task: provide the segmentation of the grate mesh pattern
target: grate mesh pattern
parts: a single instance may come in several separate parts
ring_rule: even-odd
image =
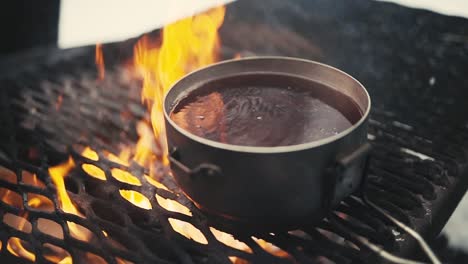
[[[376,259],[346,232],[326,219],[317,226],[305,226],[291,232],[251,233],[241,230],[234,231],[220,225],[213,229],[211,220],[201,212],[180,192],[167,170],[162,166],[153,174],[137,164],[121,164],[110,158],[108,152],[118,154],[120,147],[134,144],[137,138],[136,121],[147,117],[138,97],[140,86],[120,62],[127,59],[133,43],[129,42],[104,47],[107,68],[105,81],[98,82],[94,65],[93,50],[86,48],[57,52],[33,54],[30,60],[14,58],[0,67],[13,72],[0,78],[0,210],[0,257],[17,262],[24,258],[40,263],[57,262],[68,257],[76,263],[231,263],[231,256],[254,263],[377,263]],[[245,50],[242,54],[260,53],[307,57],[338,66],[364,82],[370,90],[373,100],[373,109],[369,126],[369,137],[375,148],[369,174],[371,185],[367,191],[370,198],[394,216],[410,225],[428,239],[437,235],[468,186],[467,168],[468,122],[465,103],[464,75],[458,72],[465,64],[466,44],[455,37],[466,33],[466,23],[442,18],[433,14],[405,12],[393,6],[361,0],[353,1],[352,5],[342,0],[338,9],[335,2],[315,1],[311,19],[306,3],[271,0],[267,2],[239,0],[228,12],[222,38],[234,51]],[[409,255],[414,247],[414,242],[372,212],[355,197],[350,197],[341,203],[332,216],[346,228],[397,254]],[[61,208],[48,169],[67,160],[70,154],[77,165],[65,179],[65,185],[72,200],[86,218],[66,213]],[[149,210],[132,205],[121,196],[121,190],[138,192],[148,198],[140,203]],[[189,224],[199,231],[196,239],[188,239],[172,228],[181,221]],[[115,177],[115,168],[132,174],[142,185],[125,184]],[[82,241],[70,231],[77,224],[91,233],[89,242]],[[89,159],[79,155],[85,146],[92,146],[99,159]],[[274,25],[253,22],[262,19],[270,21],[270,13],[281,13],[286,15],[273,19]],[[164,199],[178,202],[179,212],[169,211]],[[91,164],[94,171],[101,170],[106,182],[88,174]],[[426,82],[433,72],[439,72],[436,86]],[[23,240],[26,253],[19,248],[14,237]],[[231,233],[238,241],[229,245],[220,242],[231,239]],[[15,71],[20,62],[27,70]],[[16,258],[12,252],[21,252],[22,258]],[[252,35],[252,26],[258,34]]]
[[[117,153],[119,144],[129,144],[136,139],[134,120],[144,117],[144,112],[131,90],[140,84],[127,78],[125,68],[116,68],[108,73],[104,82],[97,82],[94,71],[75,70],[71,67],[56,80],[53,68],[46,74],[23,73],[18,81],[5,80],[1,83],[9,89],[3,95],[2,113],[7,113],[1,118],[9,132],[9,140],[2,143],[0,193],[4,194],[0,209],[3,221],[0,225],[0,239],[2,243],[2,255],[10,254],[15,243],[11,239],[16,237],[24,241],[25,249],[33,253],[38,263],[54,262],[52,256],[61,257],[69,255],[75,263],[90,261],[113,263],[133,262],[140,263],[230,263],[229,257],[235,256],[255,263],[322,263],[326,259],[339,263],[352,263],[365,259],[370,262],[369,254],[347,235],[325,220],[317,227],[304,227],[297,231],[263,234],[229,231],[238,240],[232,247],[218,240],[217,236],[229,236],[222,227],[212,228],[209,221],[180,191],[164,167],[150,177],[147,170],[135,163],[126,165],[110,160],[108,152]],[[403,118],[382,108],[376,108],[372,114],[369,137],[375,146],[375,154],[371,163],[369,197],[396,217],[418,229],[437,211],[437,202],[458,182],[459,166],[468,135],[466,128],[458,128],[457,138],[451,138],[451,142],[439,142],[444,134],[428,135],[425,128],[444,114],[435,115],[430,119],[417,117],[418,112],[410,118]],[[394,252],[399,252],[413,242],[365,207],[356,197],[350,197],[341,204],[333,216],[349,229]],[[70,154],[77,164],[65,180],[69,195],[86,219],[60,210],[55,187],[47,170],[52,165],[65,161]],[[120,193],[137,191],[148,199],[141,205],[152,210],[140,208],[128,202]],[[198,229],[196,242],[173,230],[178,220],[184,222],[184,228]],[[70,230],[70,223],[74,223],[92,232],[89,242],[81,241]],[[130,172],[141,184],[130,184],[119,181],[114,175],[115,169]],[[103,171],[105,181],[89,175],[83,167],[94,165]],[[97,151],[98,160],[85,158],[79,154],[85,146],[91,146]],[[164,205],[164,199],[176,201],[188,210],[176,212]],[[47,198],[37,209],[34,200],[39,194]],[[29,221],[23,225],[14,220],[14,216],[19,216]],[[415,152],[427,155],[426,159],[415,156]]]

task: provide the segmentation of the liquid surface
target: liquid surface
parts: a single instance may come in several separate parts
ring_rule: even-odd
[[[198,136],[215,141],[236,145],[269,147],[294,145],[314,141],[335,135],[352,126],[361,116],[359,109],[350,98],[320,84],[314,83],[314,87],[310,87],[311,83],[307,80],[307,84],[297,83],[293,86],[238,85],[234,83],[218,90],[215,85],[204,89],[200,88],[179,102],[170,116],[175,123],[184,129]],[[324,102],[320,97],[327,98],[343,109],[339,110]]]

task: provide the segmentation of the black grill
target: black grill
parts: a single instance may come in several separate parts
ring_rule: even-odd
[[[122,260],[138,263],[230,263],[229,256],[235,256],[253,263],[344,263],[377,263],[377,258],[350,235],[349,229],[396,254],[415,257],[415,242],[368,208],[356,197],[347,198],[331,216],[334,221],[324,219],[319,226],[306,226],[292,232],[262,233],[229,230],[217,221],[217,229],[231,234],[250,248],[250,253],[226,245],[217,240],[210,227],[213,223],[182,194],[163,165],[151,176],[166,186],[167,190],[148,181],[149,171],[135,163],[124,165],[111,161],[106,153],[118,153],[120,145],[130,145],[136,142],[136,121],[148,118],[138,96],[141,83],[132,77],[122,62],[129,61],[133,41],[105,46],[106,76],[103,81],[97,81],[93,47],[62,51],[40,50],[4,61],[0,68],[8,70],[0,80],[1,137],[0,150],[0,193],[8,191],[17,193],[17,202],[0,202],[0,214],[3,220],[0,224],[1,258],[17,260],[6,247],[10,237],[21,238],[39,263],[49,263],[45,256],[50,254],[50,244],[65,249],[73,259],[73,263],[86,263],[99,257],[107,263],[118,263]],[[409,10],[386,4],[359,0],[352,4],[339,2],[353,11],[344,18],[349,24],[335,26],[336,34],[322,32],[321,27],[334,25],[333,19],[341,16],[345,9],[323,14],[318,18],[298,16],[309,5],[300,1],[293,5],[271,0],[270,7],[274,12],[284,12],[283,20],[278,19],[272,24],[246,20],[250,24],[259,25],[266,30],[239,45],[229,32],[242,32],[244,17],[261,20],[257,12],[264,4],[241,1],[229,6],[227,19],[222,31],[226,46],[225,55],[237,51],[261,54],[300,55],[324,61],[344,69],[356,76],[369,88],[374,101],[369,130],[369,138],[374,147],[368,178],[370,183],[366,193],[371,200],[395,217],[411,226],[429,240],[438,234],[468,186],[467,167],[468,119],[461,98],[466,98],[468,89],[456,67],[463,65],[463,59],[453,59],[453,48],[466,57],[468,46],[457,42],[446,42],[445,57],[439,61],[453,65],[441,70],[427,61],[432,53],[430,42],[422,48],[415,47],[408,58],[409,48],[398,51],[409,40],[403,31],[391,31],[392,40],[386,47],[382,42],[387,33],[375,28],[379,21],[383,28],[411,26],[416,21],[430,21],[435,25],[446,23],[466,25],[467,21],[451,19],[429,13]],[[69,195],[86,218],[62,212],[47,168],[65,161],[70,154],[77,165],[65,181]],[[206,245],[186,238],[173,230],[169,218],[189,223],[198,229],[207,241]],[[292,41],[289,49],[278,44],[272,49],[255,47],[256,39],[268,38],[273,26],[289,28],[272,37],[280,43],[286,34]],[[133,190],[147,196],[153,210],[140,209],[122,198],[118,190]],[[167,210],[156,199],[155,195],[179,202],[191,211],[192,216]],[[67,221],[83,226],[93,234],[89,243],[74,238],[70,233]],[[40,221],[47,219],[60,225],[64,236],[57,238],[39,231]],[[111,175],[114,168],[130,172],[141,181],[141,186],[122,183]],[[32,230],[28,233],[5,224],[12,215],[28,218]],[[29,205],[35,194],[46,196],[53,204],[53,211],[38,210]],[[93,164],[105,172],[106,182],[90,177],[82,168],[81,164]],[[289,255],[275,256],[265,251],[253,237],[272,243]],[[99,161],[83,158],[80,153],[84,146],[90,146],[99,153]],[[366,11],[370,13],[382,7],[386,10],[378,17],[367,15],[365,25],[354,17]],[[361,50],[363,43],[353,44],[365,33],[364,39],[374,45],[383,45],[381,50],[371,47]],[[429,78],[433,71],[439,74],[438,84],[433,86],[416,78]],[[294,32],[300,32],[318,47],[304,46]],[[326,43],[341,39],[350,44],[340,49]],[[425,40],[433,32],[423,27],[418,36],[419,41]],[[317,11],[330,9],[329,4],[314,0]],[[35,174],[44,185],[31,186],[30,174]],[[388,18],[411,15],[413,20],[396,22]],[[387,46],[394,47],[395,57],[388,57]],[[353,54],[355,60],[342,58],[340,54]],[[388,65],[396,65],[390,74],[386,72]],[[322,34],[320,41],[316,41],[313,32]],[[316,25],[306,32],[303,25]],[[367,68],[371,61],[376,70]],[[375,57],[389,60],[375,62]]]

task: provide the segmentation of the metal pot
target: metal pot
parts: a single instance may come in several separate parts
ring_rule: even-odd
[[[209,213],[249,224],[270,228],[290,229],[306,223],[310,224],[323,218],[332,207],[359,188],[361,181],[368,151],[367,134],[367,121],[371,105],[369,94],[359,82],[349,75],[335,68],[316,62],[300,59],[280,57],[257,57],[222,62],[191,73],[179,81],[169,90],[164,100],[164,112],[171,167],[174,177],[181,188],[196,205]],[[204,85],[227,78],[246,74],[261,76],[267,74],[292,78],[297,77],[320,83],[351,98],[359,108],[363,116],[349,128],[336,135],[319,140],[291,146],[265,147],[239,146],[212,141],[192,134],[178,126],[169,116],[173,108],[179,101]]]

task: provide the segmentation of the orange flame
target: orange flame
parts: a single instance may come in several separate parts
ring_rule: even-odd
[[[220,6],[201,14],[178,21],[164,28],[162,35],[162,43],[159,47],[156,41],[152,40],[146,35],[141,38],[134,47],[134,63],[135,69],[143,81],[141,97],[143,103],[147,105],[151,119],[152,131],[139,125],[138,130],[140,138],[137,144],[135,161],[141,165],[151,162],[151,157],[156,156],[164,165],[168,164],[163,113],[163,96],[176,81],[188,73],[199,68],[216,62],[220,45],[218,30],[223,23],[225,12],[225,6]],[[200,231],[189,223],[175,219],[169,219],[170,224],[175,231],[202,244],[207,244],[206,239]],[[159,204],[167,210],[179,212],[188,215],[192,215],[189,209],[175,201],[164,199],[157,195],[156,197]],[[136,199],[132,201],[130,193],[121,193],[126,199],[139,206],[145,208],[141,205],[142,201]]]
[[[128,166],[130,165],[129,162],[131,158],[131,148],[127,147],[126,147],[122,149],[118,156],[113,154],[114,153],[106,152],[104,153],[107,159],[118,164],[129,167]]]
[[[68,161],[62,164],[52,167],[48,170],[52,180],[55,185],[57,190],[57,194],[59,198],[61,207],[64,212],[82,216],[73,204],[69,196],[65,187],[64,179],[68,174],[75,166],[75,163],[71,157],[69,157]]]
[[[80,215],[78,211],[73,205],[65,189],[65,185],[63,179],[75,165],[71,158],[65,163],[48,169],[53,182],[56,186],[60,202],[60,206],[65,212]],[[10,237],[5,246],[10,253],[16,256],[32,261],[36,260],[35,254],[29,249],[29,245],[17,237]],[[16,229],[25,233],[31,233],[31,224],[28,220],[28,212],[22,211],[19,215],[7,214],[3,217],[3,222],[8,225]],[[27,205],[33,208],[48,212],[54,212],[54,205],[52,201],[46,197],[42,195],[34,193],[26,193]],[[0,188],[0,199],[4,202],[23,210],[23,198],[17,193],[8,189]],[[63,237],[63,235],[59,235],[62,229],[59,224],[51,225],[47,222],[55,223],[49,220],[39,219],[38,224],[38,229],[43,233],[45,229],[49,235]],[[88,241],[91,234],[89,230],[68,221],[68,226],[73,237],[83,240]],[[22,171],[22,183],[45,189],[45,184],[38,178],[36,174],[26,171]],[[72,263],[71,257],[63,252],[67,252],[62,249],[57,249],[50,255],[45,255],[46,258],[52,259],[57,263]],[[17,184],[17,179],[16,174],[12,171],[0,166],[0,179]]]
[[[151,203],[150,203],[149,199],[142,194],[136,191],[128,190],[121,190],[119,191],[122,197],[133,204],[141,208],[148,210],[152,209]]]
[[[156,159],[167,165],[167,148],[165,144],[165,130],[163,120],[162,100],[165,93],[175,82],[189,72],[212,63],[216,62],[220,44],[217,31],[223,23],[225,12],[225,7],[218,7],[203,13],[177,22],[166,27],[163,31],[163,42],[159,46],[147,36],[142,37],[134,47],[134,65],[137,72],[143,81],[141,99],[147,105],[151,119],[151,128],[145,120],[139,123],[137,129],[140,138],[135,149],[127,147],[122,149],[118,156],[104,152],[104,156],[110,160],[128,167],[132,160],[143,166],[148,166]],[[84,217],[73,203],[66,190],[64,179],[76,165],[71,156],[68,161],[57,166],[49,168],[49,173],[56,187],[59,205],[64,212]],[[202,232],[190,223],[176,219],[170,217],[169,222],[175,231],[202,244],[208,243]],[[138,192],[130,190],[120,190],[121,196],[133,204],[147,210],[153,209],[147,197]],[[175,201],[156,195],[157,202],[165,209],[191,216],[191,211],[185,206]],[[247,246],[226,233],[212,229],[217,239],[228,245],[251,252]],[[141,185],[143,182],[130,173],[116,168],[111,171],[111,175],[118,180],[135,185]],[[72,237],[89,242],[92,233],[85,228],[67,221]],[[104,59],[101,44],[97,44],[95,56],[99,79],[104,79],[105,73]],[[101,168],[91,164],[83,164],[82,169],[91,176],[102,180],[106,180],[105,174]],[[32,260],[36,259],[34,254],[26,249],[19,239],[11,241],[7,246],[16,246],[16,252],[20,252],[23,257]],[[94,161],[99,160],[99,155],[88,146],[82,151],[82,156]],[[29,205],[34,207],[44,206],[45,202],[39,197],[33,197],[29,201]],[[62,255],[53,259],[59,263],[72,263],[71,256]],[[167,188],[150,176],[144,175],[149,183],[160,188]],[[21,229],[25,225],[27,216],[23,216],[24,220],[20,222]],[[19,200],[11,198],[12,202],[17,203],[21,206],[21,196]],[[90,260],[99,262],[95,256],[87,256]],[[4,194],[13,197],[14,192],[8,191]],[[48,202],[47,207],[52,203]]]
[[[34,262],[36,258],[35,254],[28,250],[26,246],[23,241],[16,237],[11,237],[8,241],[6,247],[9,252],[14,255],[18,257],[22,257],[26,259]],[[12,227],[25,233],[31,233],[32,228],[31,224],[27,219],[27,213],[24,213],[20,216],[15,215],[8,213],[3,216],[4,223]]]
[[[220,43],[217,32],[223,21],[225,13],[225,7],[218,7],[196,16],[179,21],[166,27],[163,31],[163,42],[159,47],[147,36],[142,37],[135,46],[134,62],[135,68],[143,80],[143,85],[141,98],[150,111],[152,128],[144,121],[139,122],[137,129],[140,138],[135,149],[127,147],[122,149],[118,156],[108,153],[103,153],[106,158],[124,166],[129,166],[131,159],[144,167],[150,165],[155,158],[167,165],[167,150],[165,144],[165,129],[163,123],[162,99],[166,91],[179,79],[186,74],[196,69],[216,62]],[[49,168],[49,173],[56,187],[59,205],[64,212],[84,217],[73,203],[66,190],[64,179],[76,165],[71,156],[67,162],[54,167]],[[174,230],[187,238],[192,239],[202,244],[208,244],[207,240],[201,231],[190,223],[169,217],[169,222]],[[35,261],[36,257],[19,238],[11,237],[6,246],[9,251],[28,260]],[[132,190],[120,190],[120,195],[133,204],[141,208],[151,210],[152,206],[147,196]],[[231,235],[210,227],[214,236],[221,242],[229,246],[248,252],[253,252],[247,245],[237,240]],[[160,206],[169,211],[173,211],[192,216],[190,209],[174,200],[164,198],[156,194],[156,200]],[[111,176],[120,181],[135,185],[142,186],[142,182],[131,173],[115,168],[111,170]],[[89,241],[92,233],[87,229],[71,222],[67,222],[71,235],[75,238],[85,241]],[[0,199],[22,209],[22,198],[15,192],[6,189],[0,191]],[[105,74],[104,58],[101,44],[96,44],[96,62],[99,79],[103,81]],[[53,203],[46,198],[39,195],[32,195],[28,200],[28,205],[35,208],[53,207]],[[106,175],[102,169],[94,165],[84,163],[81,168],[91,176],[106,181]],[[45,257],[51,261],[64,264],[73,262],[71,256],[59,249],[55,249],[57,254]],[[283,257],[288,256],[286,252],[263,240],[256,239],[257,243],[267,251],[275,255]],[[94,161],[99,161],[99,156],[96,152],[87,146],[82,152],[82,156]],[[0,167],[0,175],[5,174],[1,178],[12,182],[16,180],[16,174]],[[27,229],[28,224],[26,212],[17,221],[16,228],[23,231]],[[168,188],[149,176],[143,175],[149,183],[159,188]],[[92,254],[85,256],[89,261],[95,263],[100,263],[104,261],[98,256]],[[44,187],[34,174],[30,175],[32,185]],[[56,107],[60,108],[63,97],[59,97]],[[234,257],[230,260],[235,262],[240,260]],[[118,263],[125,263],[122,259]]]
[[[30,261],[35,261],[36,257],[32,252],[25,248],[25,247],[20,239],[16,237],[11,237],[6,244],[6,249],[12,254],[18,257],[21,257]],[[27,216],[27,213],[23,213],[19,216],[8,214],[3,215],[3,222],[8,225],[16,229],[27,233],[30,232],[31,224],[26,220]],[[15,192],[8,189],[1,188],[0,191],[0,199],[4,202],[8,204],[12,205],[18,208],[22,209],[22,199],[20,195]],[[13,183],[17,184],[16,174],[12,171],[0,166],[0,179]],[[32,176],[27,179],[37,180],[36,175]],[[34,202],[30,204],[30,206],[34,207]]]
[[[76,215],[82,217],[83,216],[74,205],[71,200],[69,196],[65,187],[64,179],[72,169],[76,166],[75,163],[71,157],[69,157],[68,161],[62,164],[49,168],[49,173],[54,184],[55,184],[61,208],[64,212]],[[91,235],[90,231],[72,222],[67,222],[72,236],[80,240],[87,241],[89,240]]]
[[[165,131],[163,121],[162,100],[164,94],[174,82],[191,71],[215,62],[219,48],[219,40],[217,32],[223,21],[225,12],[225,7],[217,7],[199,15],[181,20],[165,27],[162,36],[163,40],[162,45],[158,45],[146,35],[141,38],[134,47],[134,65],[136,72],[143,80],[142,95],[141,93],[142,102],[146,104],[150,113],[152,130],[146,121],[140,121],[137,126],[139,139],[133,152],[132,148],[125,147],[118,156],[109,153],[105,154],[108,159],[128,167],[131,159],[142,166],[149,167],[152,173],[152,165],[158,160],[167,165],[168,161],[166,156],[167,152],[165,142]],[[127,190],[120,190],[121,196],[133,204],[145,209],[152,209],[148,199],[138,192]],[[140,181],[131,173],[117,169],[112,169],[112,176],[119,181],[135,185],[141,185]],[[187,214],[187,209],[175,202],[158,199],[162,206]],[[86,164],[83,169],[92,176],[104,180],[104,175],[99,169]],[[175,224],[177,230],[191,230]],[[89,151],[82,156],[90,157]],[[158,181],[146,176],[154,182]]]
[[[104,58],[102,50],[102,44],[98,43],[97,45],[96,43],[95,54],[95,61],[98,71],[98,78],[99,80],[103,80],[105,76],[105,69]]]
[[[36,257],[35,255],[24,247],[21,240],[20,239],[15,237],[12,237],[8,240],[7,245],[7,250],[12,254],[18,257],[21,257],[33,262],[35,261]],[[23,221],[19,223],[24,225],[24,224],[26,220]]]
[[[225,12],[225,7],[221,6],[210,10],[204,13],[178,21],[164,28],[162,37],[163,39],[162,45],[159,47],[147,36],[142,37],[135,46],[134,51],[134,62],[135,68],[143,80],[142,100],[149,108],[154,135],[156,139],[156,143],[163,155],[159,158],[167,165],[167,148],[165,144],[165,127],[164,129],[162,102],[164,94],[175,82],[186,74],[196,69],[213,63],[217,60],[217,56],[220,45],[218,34],[218,30],[223,23]]]
[[[6,244],[6,248],[11,254],[31,261],[35,261],[36,257],[34,253],[27,249],[27,245],[23,241],[16,237],[11,237]],[[32,228],[31,223],[27,220],[28,216],[27,212],[23,212],[18,216],[10,214],[6,214],[3,219],[4,223],[16,229],[26,233],[30,233]],[[30,193],[27,196],[29,206],[33,208],[37,208],[45,211],[53,209],[53,202],[41,195]],[[0,191],[0,196],[1,200],[10,204],[21,204],[22,200],[21,197],[11,190]],[[22,174],[24,183],[38,187],[45,187],[43,183],[38,179],[36,174],[33,174],[23,170]],[[13,172],[0,167],[0,178],[5,180],[7,178],[16,177]]]
[[[95,151],[88,146],[89,147],[85,147],[81,154],[82,156],[87,158],[91,160],[97,161],[99,160],[99,156],[96,151]]]
[[[151,164],[156,158],[155,156],[159,151],[154,138],[151,128],[146,122],[140,121],[137,125],[137,132],[139,136],[139,139],[136,145],[136,150],[135,154],[133,158],[139,165],[147,167],[151,165]]]

